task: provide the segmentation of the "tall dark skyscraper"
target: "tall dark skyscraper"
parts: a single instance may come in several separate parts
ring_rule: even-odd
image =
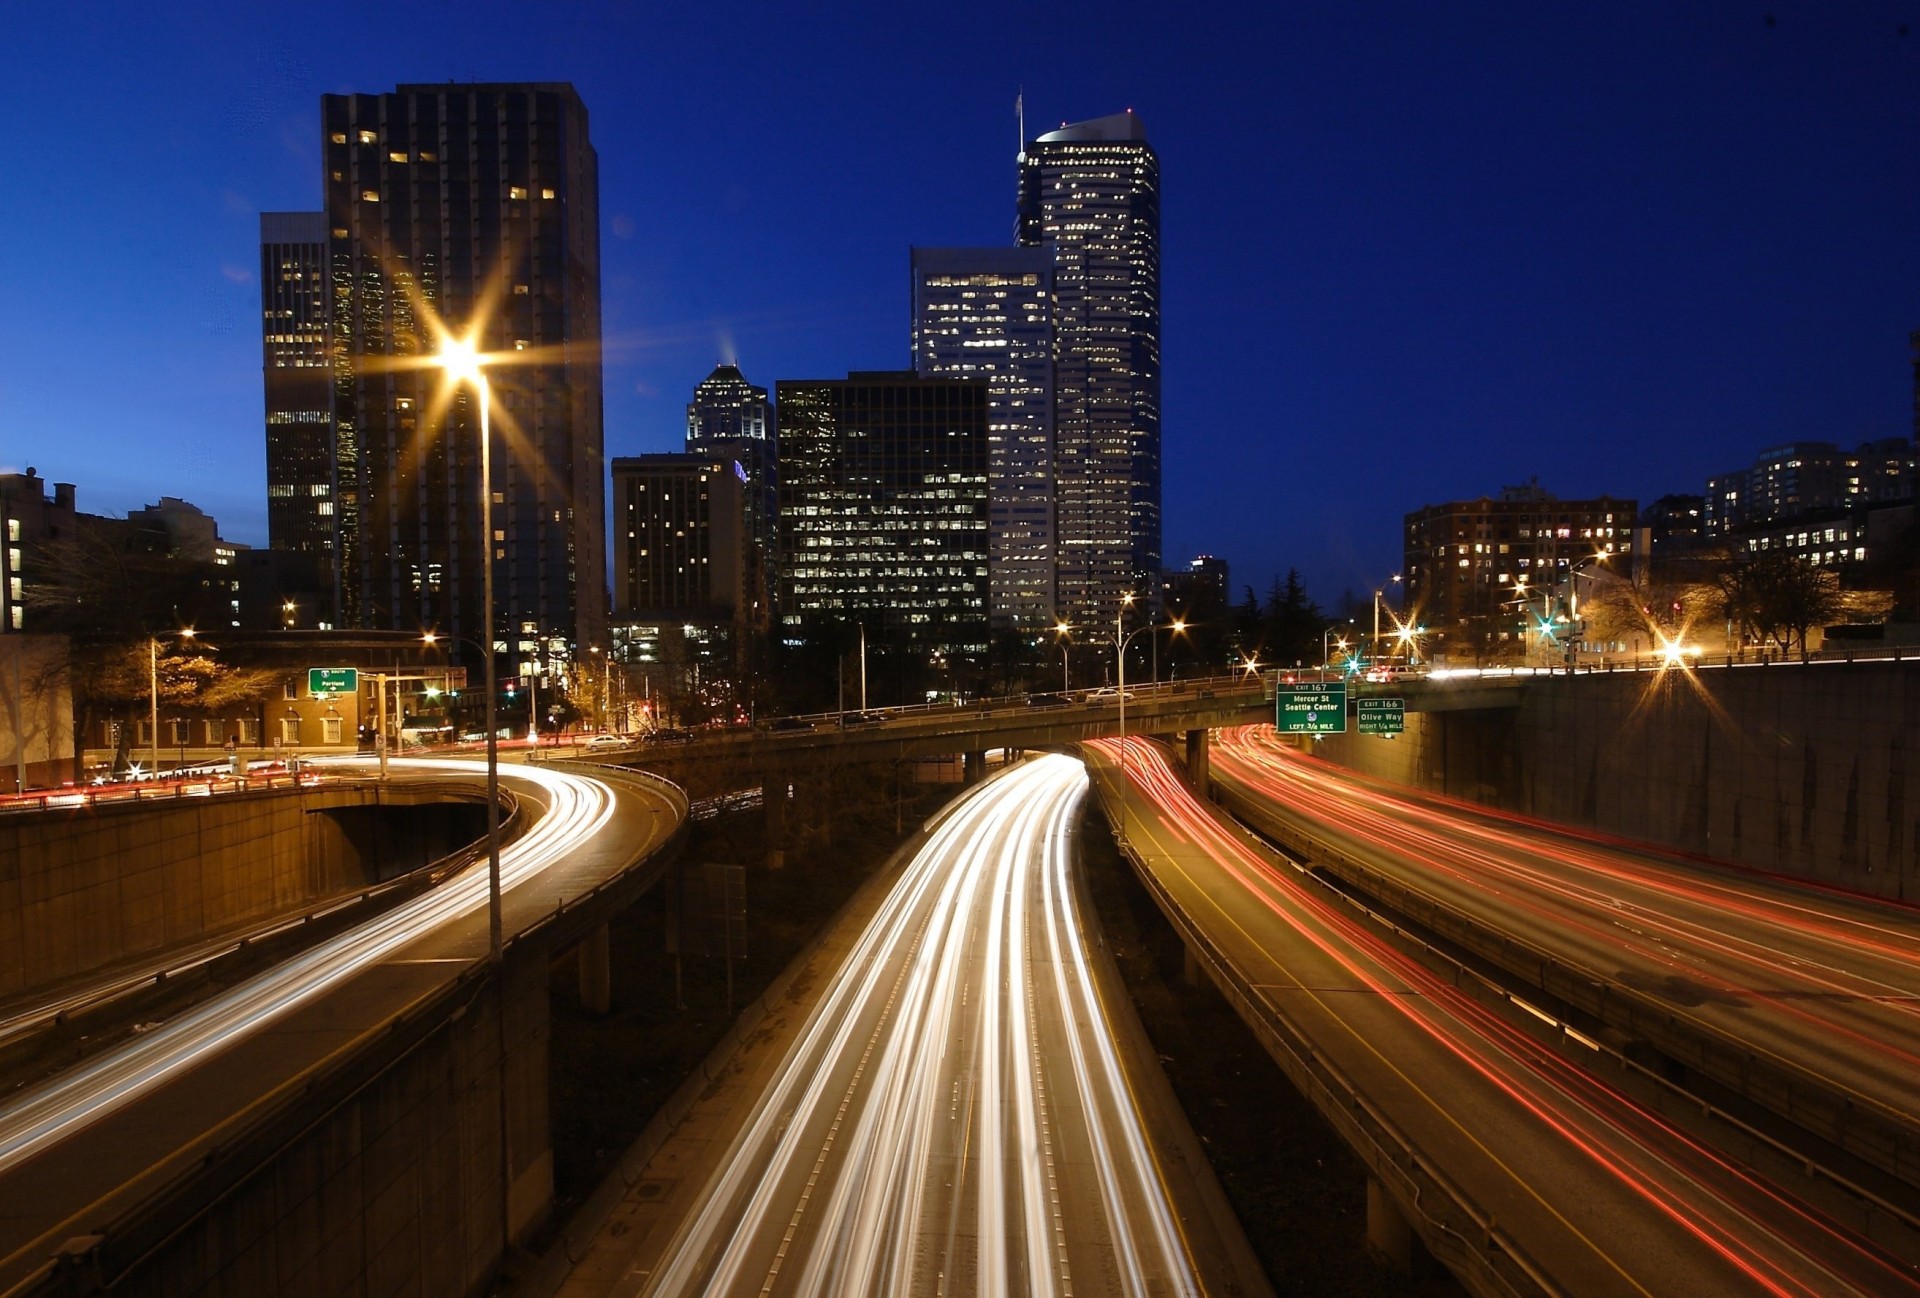
[[[912,253],[912,347],[916,371],[924,377],[979,378],[988,390],[990,609],[993,624],[1039,633],[1052,625],[1058,614],[1055,585],[1053,386],[1054,355],[1053,258],[1046,248],[913,248]]]
[[[1052,250],[1055,268],[1054,446],[1058,600],[1062,613],[1075,624],[1111,625],[1125,593],[1156,594],[1161,562],[1161,489],[1159,239],[1159,167],[1140,119],[1130,111],[1044,133],[1020,156],[1018,242]]]
[[[478,561],[484,545],[496,566],[497,617],[490,637],[525,669],[605,638],[605,498],[602,418],[597,170],[586,109],[570,84],[404,84],[392,93],[322,97],[335,497],[343,625],[400,629],[431,627],[480,640],[485,635]],[[490,526],[479,516],[479,410],[469,385],[452,390],[439,370],[408,367],[437,347],[429,316],[510,363],[491,364],[493,495]]]
[[[982,380],[924,380],[910,372],[853,372],[843,380],[779,381],[776,388],[780,434],[779,617],[784,633],[803,636],[813,629],[864,624],[900,644],[948,655],[985,653],[987,636],[987,389]]]
[[[314,556],[324,566],[330,566],[336,543],[332,394],[328,328],[330,294],[327,214],[315,213],[263,213],[260,219],[263,358],[265,401],[269,545],[275,550]],[[335,620],[337,614],[323,610],[320,620]]]
[[[745,513],[746,540],[754,551],[748,567],[762,587],[757,596],[762,614],[772,606],[772,580],[777,504],[777,448],[772,409],[766,388],[749,383],[736,365],[721,363],[696,387],[687,410],[686,452],[693,455],[724,458],[738,463],[747,476],[739,501]]]

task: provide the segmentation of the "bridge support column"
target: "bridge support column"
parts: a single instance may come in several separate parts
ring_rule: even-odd
[[[1183,945],[1182,979],[1187,986],[1198,988],[1206,986],[1206,980],[1200,961],[1191,945]]]
[[[602,922],[581,939],[576,954],[580,998],[586,1013],[602,1017],[611,1011],[610,933],[608,924]]]
[[[986,755],[984,751],[967,751],[963,757],[963,778],[965,783],[972,784],[984,778],[986,767]]]
[[[1185,731],[1186,766],[1190,785],[1203,800],[1209,797],[1210,783],[1210,762],[1209,731],[1204,728]]]
[[[1366,1216],[1366,1244],[1369,1251],[1383,1262],[1402,1280],[1413,1278],[1415,1255],[1418,1244],[1409,1222],[1377,1178],[1370,1176],[1367,1181]]]
[[[788,809],[788,781],[783,777],[777,778],[770,776],[763,779],[762,791],[766,864],[769,869],[783,869],[786,854]]]

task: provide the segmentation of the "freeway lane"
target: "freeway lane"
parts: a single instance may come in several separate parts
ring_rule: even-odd
[[[1314,1062],[1363,1099],[1340,1101],[1349,1112],[1366,1111],[1440,1173],[1475,1219],[1452,1212],[1443,1229],[1422,1231],[1450,1261],[1479,1252],[1447,1241],[1498,1232],[1496,1259],[1516,1258],[1531,1275],[1505,1277],[1521,1289],[1596,1295],[1738,1294],[1815,1295],[1920,1293],[1914,1274],[1776,1187],[1732,1163],[1463,994],[1443,977],[1402,953],[1250,844],[1214,810],[1193,798],[1156,747],[1130,743],[1129,836],[1137,860],[1250,996],[1259,1013],[1309,1043]],[[1093,745],[1109,770],[1117,744]]]
[[[1071,876],[1072,834],[1087,782],[1079,761],[1053,754],[1015,767],[958,802],[901,876],[837,973],[645,1287],[648,1294],[1199,1294],[1181,1226],[1110,1034],[1080,926],[1081,900]]]
[[[1256,827],[1302,829],[1445,909],[1638,996],[1678,1023],[1771,1061],[1782,1074],[1803,1077],[1849,1100],[1856,1111],[1883,1116],[1891,1131],[1920,1134],[1920,911],[1754,872],[1739,872],[1362,778],[1291,749],[1266,726],[1224,731],[1211,771],[1232,808]],[[1877,1158],[1875,1148],[1856,1149],[1915,1186],[1920,1180],[1910,1140],[1898,1154]]]
[[[307,951],[116,1050],[8,1100],[0,1111],[0,1292],[43,1259],[83,1214],[89,1227],[112,1218],[111,1209],[212,1144],[268,1090],[317,1067],[444,985],[487,954],[486,872],[483,864],[428,893]],[[500,779],[538,819],[502,853],[503,928],[510,935],[546,918],[560,897],[576,897],[648,855],[674,832],[685,809],[668,796],[622,779],[604,780],[538,767],[505,766]],[[393,761],[394,770],[479,778],[480,767],[470,761]]]

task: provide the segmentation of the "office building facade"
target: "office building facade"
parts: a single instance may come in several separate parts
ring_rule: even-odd
[[[1053,625],[1058,614],[1055,581],[1053,389],[1053,259],[1047,249],[1037,248],[915,248],[911,250],[912,348],[915,369],[922,377],[977,378],[986,382],[988,399],[989,491],[989,607],[992,624],[1038,634]]]
[[[745,622],[755,614],[757,567],[750,562],[751,543],[746,528],[747,474],[737,461],[716,456],[670,453],[615,458],[612,463],[616,567],[614,610],[620,615],[671,615],[687,620]]]
[[[344,626],[392,629],[429,628],[502,646],[522,675],[605,637],[605,513],[601,383],[597,165],[584,106],[570,84],[406,84],[387,94],[324,95],[322,103],[336,550]],[[439,345],[439,327],[490,354],[492,499],[481,514],[477,394],[424,363]],[[482,561],[495,567],[496,608],[491,627],[482,609]]]
[[[330,560],[336,546],[332,392],[328,322],[330,298],[328,228],[325,212],[263,213],[260,217],[263,366],[265,404],[268,535],[271,549]],[[331,620],[336,614],[331,606],[322,616]]]
[[[759,581],[760,616],[748,620],[763,628],[773,600],[772,560],[777,502],[777,449],[773,411],[766,388],[749,383],[736,365],[721,363],[696,387],[687,409],[686,451],[693,455],[719,457],[738,464],[746,476],[740,502],[744,514],[747,544],[753,548],[748,564]]]
[[[1161,566],[1161,390],[1159,267],[1159,166],[1140,119],[1129,111],[1044,133],[1026,147],[1019,160],[1018,243],[1052,253],[1055,286],[1054,475],[1057,604],[1073,624],[1111,625],[1126,593],[1155,598]]]
[[[1915,493],[1915,449],[1912,440],[1893,438],[1866,443],[1850,451],[1826,442],[1798,442],[1763,450],[1750,467],[1710,477],[1705,498],[1705,532],[1720,538],[1754,527],[1767,527],[1805,515],[1892,503],[1912,498]]]
[[[778,614],[783,638],[802,638],[814,630],[858,624],[886,633],[896,643],[945,655],[985,653],[987,636],[988,564],[988,395],[984,380],[923,379],[912,372],[854,372],[842,380],[779,381],[775,386],[779,439]]]

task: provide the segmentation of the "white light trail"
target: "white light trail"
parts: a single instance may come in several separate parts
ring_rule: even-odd
[[[485,867],[467,871],[430,892],[308,950],[182,1015],[159,1029],[28,1092],[0,1111],[0,1171],[7,1170],[65,1138],[79,1127],[112,1112],[436,928],[485,908],[488,886]],[[601,781],[532,766],[502,768],[502,782],[526,782],[542,790],[551,808],[501,854],[502,893],[533,877],[596,834],[613,815],[613,792]],[[395,758],[393,768],[474,773],[473,762]]]
[[[906,869],[845,961],[651,1278],[650,1295],[790,1293],[808,1298],[926,1293],[1070,1295],[1095,1289],[1111,1273],[1125,1295],[1200,1293],[1109,1030],[1083,939],[1072,878],[1070,837],[1088,784],[1080,762],[1055,754],[1029,761],[974,792],[950,814]]]

